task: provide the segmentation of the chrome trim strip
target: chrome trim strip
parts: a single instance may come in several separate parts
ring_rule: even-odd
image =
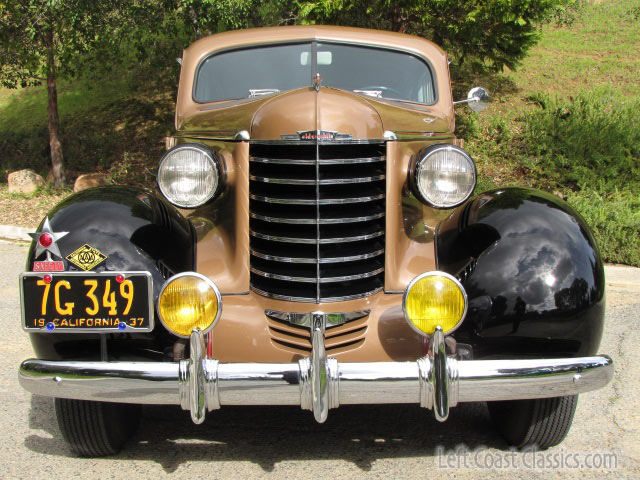
[[[204,132],[190,131],[188,132],[177,132],[174,134],[174,138],[179,139],[209,141],[236,141],[236,133],[231,131],[214,131]]]
[[[322,244],[347,243],[351,242],[367,240],[384,236],[384,230],[382,230],[374,233],[350,237],[339,237],[323,238],[319,241]],[[291,243],[315,244],[316,240],[313,238],[306,238],[286,237],[267,235],[250,229],[250,235],[260,239]]]
[[[317,259],[309,257],[306,258],[302,257],[287,257],[277,256],[261,253],[251,247],[250,253],[255,256],[266,260],[275,261],[286,263],[316,263]],[[366,254],[341,257],[324,257],[320,259],[320,263],[323,264],[339,263],[353,261],[368,259],[384,254],[384,248],[372,252]]]
[[[369,272],[362,273],[362,274],[331,277],[323,277],[317,279],[313,277],[300,277],[276,274],[265,272],[254,267],[250,267],[251,272],[266,278],[271,278],[281,280],[308,283],[316,283],[317,281],[320,283],[331,283],[354,280],[371,277],[380,273],[384,270],[382,267]]]
[[[224,365],[207,359],[202,362],[197,351],[187,362],[103,362],[26,360],[19,367],[19,383],[24,389],[36,395],[84,400],[148,404],[173,404],[195,409],[197,421],[205,410],[215,409],[219,405],[300,405],[304,408],[310,406],[322,416],[326,408],[349,404],[417,403],[428,408],[430,402],[445,402],[450,407],[462,402],[532,399],[578,394],[604,387],[611,381],[614,373],[613,361],[606,355],[573,358],[481,360],[455,360],[445,356],[445,363],[449,371],[447,397],[439,397],[437,384],[445,379],[433,365],[439,361],[427,356],[415,362],[340,363],[329,358],[322,367],[323,355],[319,343],[316,358],[316,373],[326,372],[326,385],[316,385],[316,398],[327,402],[317,407],[309,394],[315,380],[313,358],[294,363],[274,364],[237,363]],[[185,368],[188,362],[199,363],[195,369]],[[193,391],[205,397],[193,399]],[[436,392],[432,397],[424,392]]]
[[[297,218],[275,217],[262,215],[254,212],[250,211],[250,217],[255,219],[273,223],[299,224],[302,225],[316,225],[316,218]],[[313,242],[311,242],[315,244],[315,238],[312,238]]]
[[[256,293],[265,297],[274,299],[299,302],[304,303],[316,303],[316,299],[307,297],[299,297],[275,294],[264,291],[251,285],[251,290]],[[330,303],[351,300],[358,299],[374,295],[382,291],[383,287],[378,288],[361,294],[357,294],[340,297],[326,297],[321,299],[320,303]]]
[[[310,224],[315,225],[318,220],[311,218],[298,218],[274,217],[262,215],[251,211],[249,217],[268,222],[277,223],[300,224]],[[320,225],[328,225],[348,223],[356,223],[374,220],[376,219],[383,218],[385,214],[383,211],[379,213],[367,216],[355,217],[333,218],[320,218]],[[381,234],[385,234],[383,230]]]
[[[318,182],[321,185],[354,184],[361,183],[369,183],[386,179],[384,173],[382,175],[363,177],[342,178],[330,179],[324,179],[317,182],[314,180],[306,179],[298,179],[276,178],[250,175],[250,180],[266,183],[296,185],[316,185]]]
[[[324,145],[333,145],[356,144],[384,144],[387,139],[346,139],[342,140],[338,139],[330,140],[285,140],[281,139],[273,140],[261,140],[257,139],[249,141],[252,144],[275,145],[289,145],[293,144],[298,145],[314,145],[318,143]]]
[[[305,238],[287,237],[275,236],[261,233],[250,229],[249,232],[251,236],[262,239],[267,240],[288,243],[311,244],[315,244],[316,242],[315,238]]]
[[[356,158],[334,159],[319,159],[318,162],[321,165],[336,165],[351,164],[368,163],[383,162],[386,158],[384,155],[379,157],[364,157]],[[311,159],[288,159],[274,158],[254,157],[250,157],[251,162],[270,164],[302,165],[315,165],[317,160]]]
[[[315,182],[316,182],[315,189],[316,222],[316,303],[320,303],[321,297],[321,268],[320,264],[321,250],[320,242],[321,236],[321,211],[320,207],[321,203],[320,196],[320,163],[319,165],[320,156],[318,139],[316,134],[315,175],[316,173]],[[316,125],[319,117],[319,108],[317,94],[315,98],[316,118]],[[315,76],[320,77],[317,72]]]
[[[250,199],[267,203],[278,204],[303,205],[331,205],[346,204],[361,203],[384,199],[384,194],[376,194],[378,195],[344,198],[318,199],[289,199],[251,194],[249,195]]]
[[[413,141],[431,141],[435,140],[448,141],[452,141],[456,138],[454,136],[448,133],[440,132],[404,132],[400,131],[396,133],[397,140],[406,142]]]
[[[265,314],[268,318],[290,323],[294,325],[312,327],[313,312],[309,313],[289,312],[284,312],[268,309],[265,310]],[[325,313],[325,319],[326,327],[329,328],[337,326],[369,316],[371,310],[358,310],[360,311],[346,312],[337,312]]]

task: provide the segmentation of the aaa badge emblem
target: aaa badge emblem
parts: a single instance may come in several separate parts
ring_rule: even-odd
[[[86,271],[90,270],[107,259],[107,256],[102,253],[97,249],[87,244],[85,244],[67,256],[66,259],[73,264]]]

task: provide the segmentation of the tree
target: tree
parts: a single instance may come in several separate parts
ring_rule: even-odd
[[[538,28],[540,24],[551,20],[558,11],[576,3],[576,0],[485,0],[481,1],[459,0],[316,0],[294,2],[293,16],[295,23],[319,23],[354,26],[388,30],[421,36],[432,40],[450,53],[457,64],[467,63],[484,70],[500,70],[505,67],[514,68],[524,57],[539,38]]]
[[[173,9],[191,30],[191,40],[219,31],[257,26],[292,24],[329,24],[389,30],[421,36],[432,40],[450,53],[454,61],[459,64],[466,63],[477,69],[498,71],[506,67],[515,68],[539,38],[539,26],[553,19],[555,15],[580,4],[580,0],[485,0],[481,1],[461,0],[174,0]]]
[[[57,80],[60,68],[65,73],[71,73],[82,53],[110,42],[109,29],[117,29],[123,14],[122,6],[124,2],[117,1],[65,0],[22,0],[16,1],[0,2],[0,85],[10,88],[32,86],[46,82],[48,94],[48,117],[50,153],[55,186],[64,186],[65,179],[57,96]]]

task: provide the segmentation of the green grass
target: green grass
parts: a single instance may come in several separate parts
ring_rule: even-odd
[[[638,78],[640,68],[640,14],[640,0],[612,0],[583,6],[571,27],[554,25],[545,27],[542,39],[517,71],[509,71],[498,75],[475,77],[456,87],[456,97],[472,84],[486,85],[493,95],[491,106],[480,115],[458,108],[458,131],[478,164],[480,189],[511,185],[532,186],[564,196],[585,218],[592,227],[606,261],[640,266],[640,98]]]
[[[150,184],[153,180],[153,169],[164,148],[163,139],[171,130],[173,121],[173,97],[171,89],[150,84],[135,88],[130,78],[104,78],[99,81],[84,80],[72,82],[61,82],[58,88],[59,109],[64,160],[67,176],[71,181],[81,173],[102,172],[112,175],[113,180],[137,184]],[[21,168],[31,168],[46,177],[50,167],[48,126],[47,121],[47,93],[45,87],[35,87],[13,91],[0,89],[0,149],[3,153],[0,174],[4,183],[8,173]]]

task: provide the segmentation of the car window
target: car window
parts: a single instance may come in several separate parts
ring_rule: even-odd
[[[257,96],[268,93],[273,90],[282,91],[290,90],[310,85],[311,77],[311,65],[301,65],[300,58],[305,54],[309,57],[311,53],[311,43],[294,45],[283,45],[237,50],[216,54],[206,59],[201,65],[197,73],[194,94],[194,101],[201,103],[205,103],[231,99],[247,98],[251,96]]]
[[[424,60],[404,52],[364,46],[324,43],[310,43],[264,46],[218,53],[207,58],[198,68],[193,96],[195,101],[201,103],[256,97],[312,85],[313,72],[317,71],[322,76],[322,85],[351,91],[373,97],[430,104],[435,102],[434,83],[430,68]]]
[[[330,52],[331,64],[324,65],[319,61],[318,70],[322,77],[322,84],[325,85],[366,94],[370,96],[430,104],[435,101],[432,75],[426,63],[413,55],[397,51],[351,45],[333,44],[318,44],[318,58],[325,52]]]

